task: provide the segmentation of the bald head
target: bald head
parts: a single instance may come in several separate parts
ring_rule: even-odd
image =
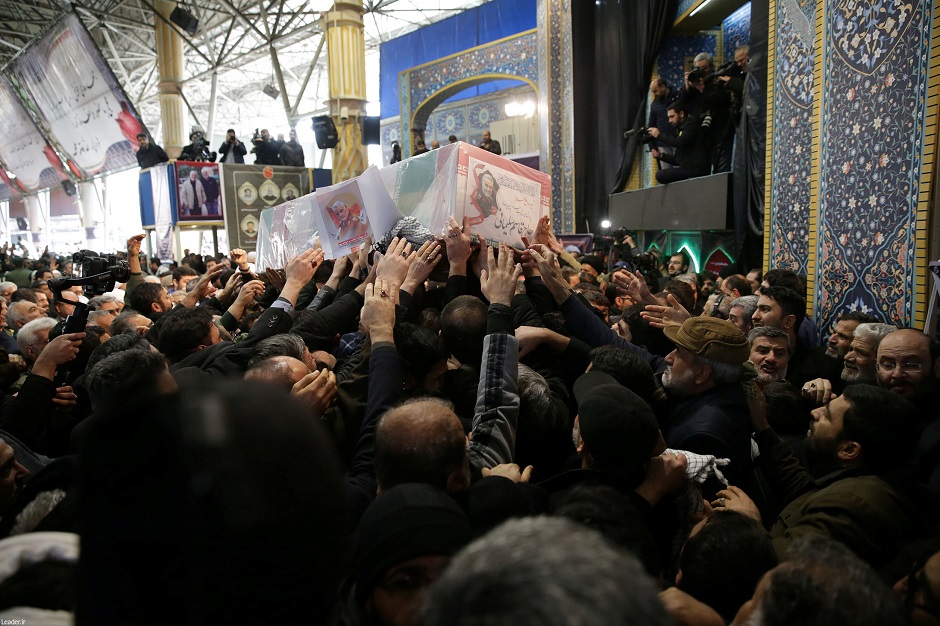
[[[293,386],[309,373],[307,366],[302,361],[290,356],[275,356],[262,361],[248,370],[244,379],[263,382],[277,386],[289,392]]]
[[[887,333],[878,345],[876,365],[878,381],[881,386],[915,401],[931,397],[936,388],[938,375],[940,371],[940,361],[936,342],[927,335],[915,329],[903,329]]]
[[[453,492],[465,490],[469,485],[469,464],[466,450],[467,442],[461,423],[452,409],[440,402],[424,400],[406,404],[388,411],[381,419],[376,429],[375,454],[376,475],[380,489],[386,490],[398,484],[409,482],[420,482]]]

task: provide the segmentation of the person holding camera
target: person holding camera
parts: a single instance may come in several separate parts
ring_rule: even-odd
[[[658,78],[651,81],[650,92],[652,98],[649,109],[648,127],[654,127],[659,129],[661,135],[675,137],[675,128],[669,123],[667,107],[677,99],[665,79]],[[674,154],[672,146],[656,145],[653,147],[658,150],[660,154],[667,154],[671,156]],[[668,162],[658,159],[659,169],[671,167]]]
[[[219,149],[219,154],[222,155],[221,162],[226,163],[237,163],[244,164],[244,157],[247,153],[247,149],[243,143],[239,141],[234,130],[230,128],[226,133],[226,139]]]
[[[655,149],[650,152],[654,157],[676,165],[672,168],[659,170],[655,175],[660,185],[710,174],[710,163],[708,149],[703,140],[702,128],[698,119],[689,117],[684,103],[677,101],[668,107],[668,119],[678,132],[676,137],[668,137],[662,134],[657,127],[648,128],[648,133],[658,141],[665,145],[675,147],[675,155],[668,155]]]
[[[253,139],[254,147],[253,151],[256,156],[255,164],[270,165],[280,165],[279,152],[279,147],[277,143],[271,136],[267,129],[262,129],[259,136],[257,136]]]

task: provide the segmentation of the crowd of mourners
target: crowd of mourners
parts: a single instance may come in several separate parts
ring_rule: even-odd
[[[937,341],[916,329],[898,328],[870,312],[845,312],[830,329],[817,329],[807,311],[802,277],[784,269],[690,273],[684,252],[662,259],[661,272],[643,267],[638,257],[585,254],[561,246],[545,217],[526,248],[487,247],[452,218],[438,237],[420,241],[394,237],[387,245],[327,262],[319,249],[305,250],[279,270],[258,270],[243,249],[223,257],[188,254],[176,265],[147,260],[135,235],[123,252],[131,277],[112,291],[66,283],[70,264],[49,253],[30,261],[4,247],[0,311],[0,621],[31,624],[339,624],[346,625],[741,624],[940,624],[940,543],[934,511],[940,489],[939,360]],[[85,304],[90,310],[83,333],[70,323]]]

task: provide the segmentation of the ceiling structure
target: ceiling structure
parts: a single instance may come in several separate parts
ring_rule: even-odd
[[[243,136],[256,126],[288,124],[288,116],[280,96],[273,99],[262,90],[269,85],[278,86],[274,70],[274,58],[282,69],[291,115],[294,120],[325,112],[328,95],[327,54],[321,17],[333,6],[331,0],[188,0],[177,3],[200,20],[197,34],[192,37],[182,31],[185,59],[183,95],[190,113],[190,124],[208,129],[213,74],[218,82],[213,132],[217,135],[234,126]],[[158,94],[159,71],[157,67],[154,21],[164,19],[155,11],[155,0],[0,0],[0,67],[4,66],[64,12],[76,11],[156,140],[162,140]],[[380,43],[484,3],[489,0],[363,0],[369,100],[378,100],[378,51]]]

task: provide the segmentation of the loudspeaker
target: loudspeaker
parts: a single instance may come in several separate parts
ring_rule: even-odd
[[[335,148],[338,143],[338,136],[336,128],[330,116],[318,116],[312,118],[312,129],[315,131],[317,147],[321,149],[326,149]]]
[[[67,196],[72,196],[76,195],[77,190],[75,184],[70,180],[67,179],[60,182],[63,189]]]
[[[362,132],[362,143],[365,145],[376,145],[380,144],[380,117],[376,116],[367,116],[361,118]]]
[[[170,21],[185,31],[191,36],[195,36],[198,30],[199,23],[198,19],[182,7],[178,6],[170,14]]]

